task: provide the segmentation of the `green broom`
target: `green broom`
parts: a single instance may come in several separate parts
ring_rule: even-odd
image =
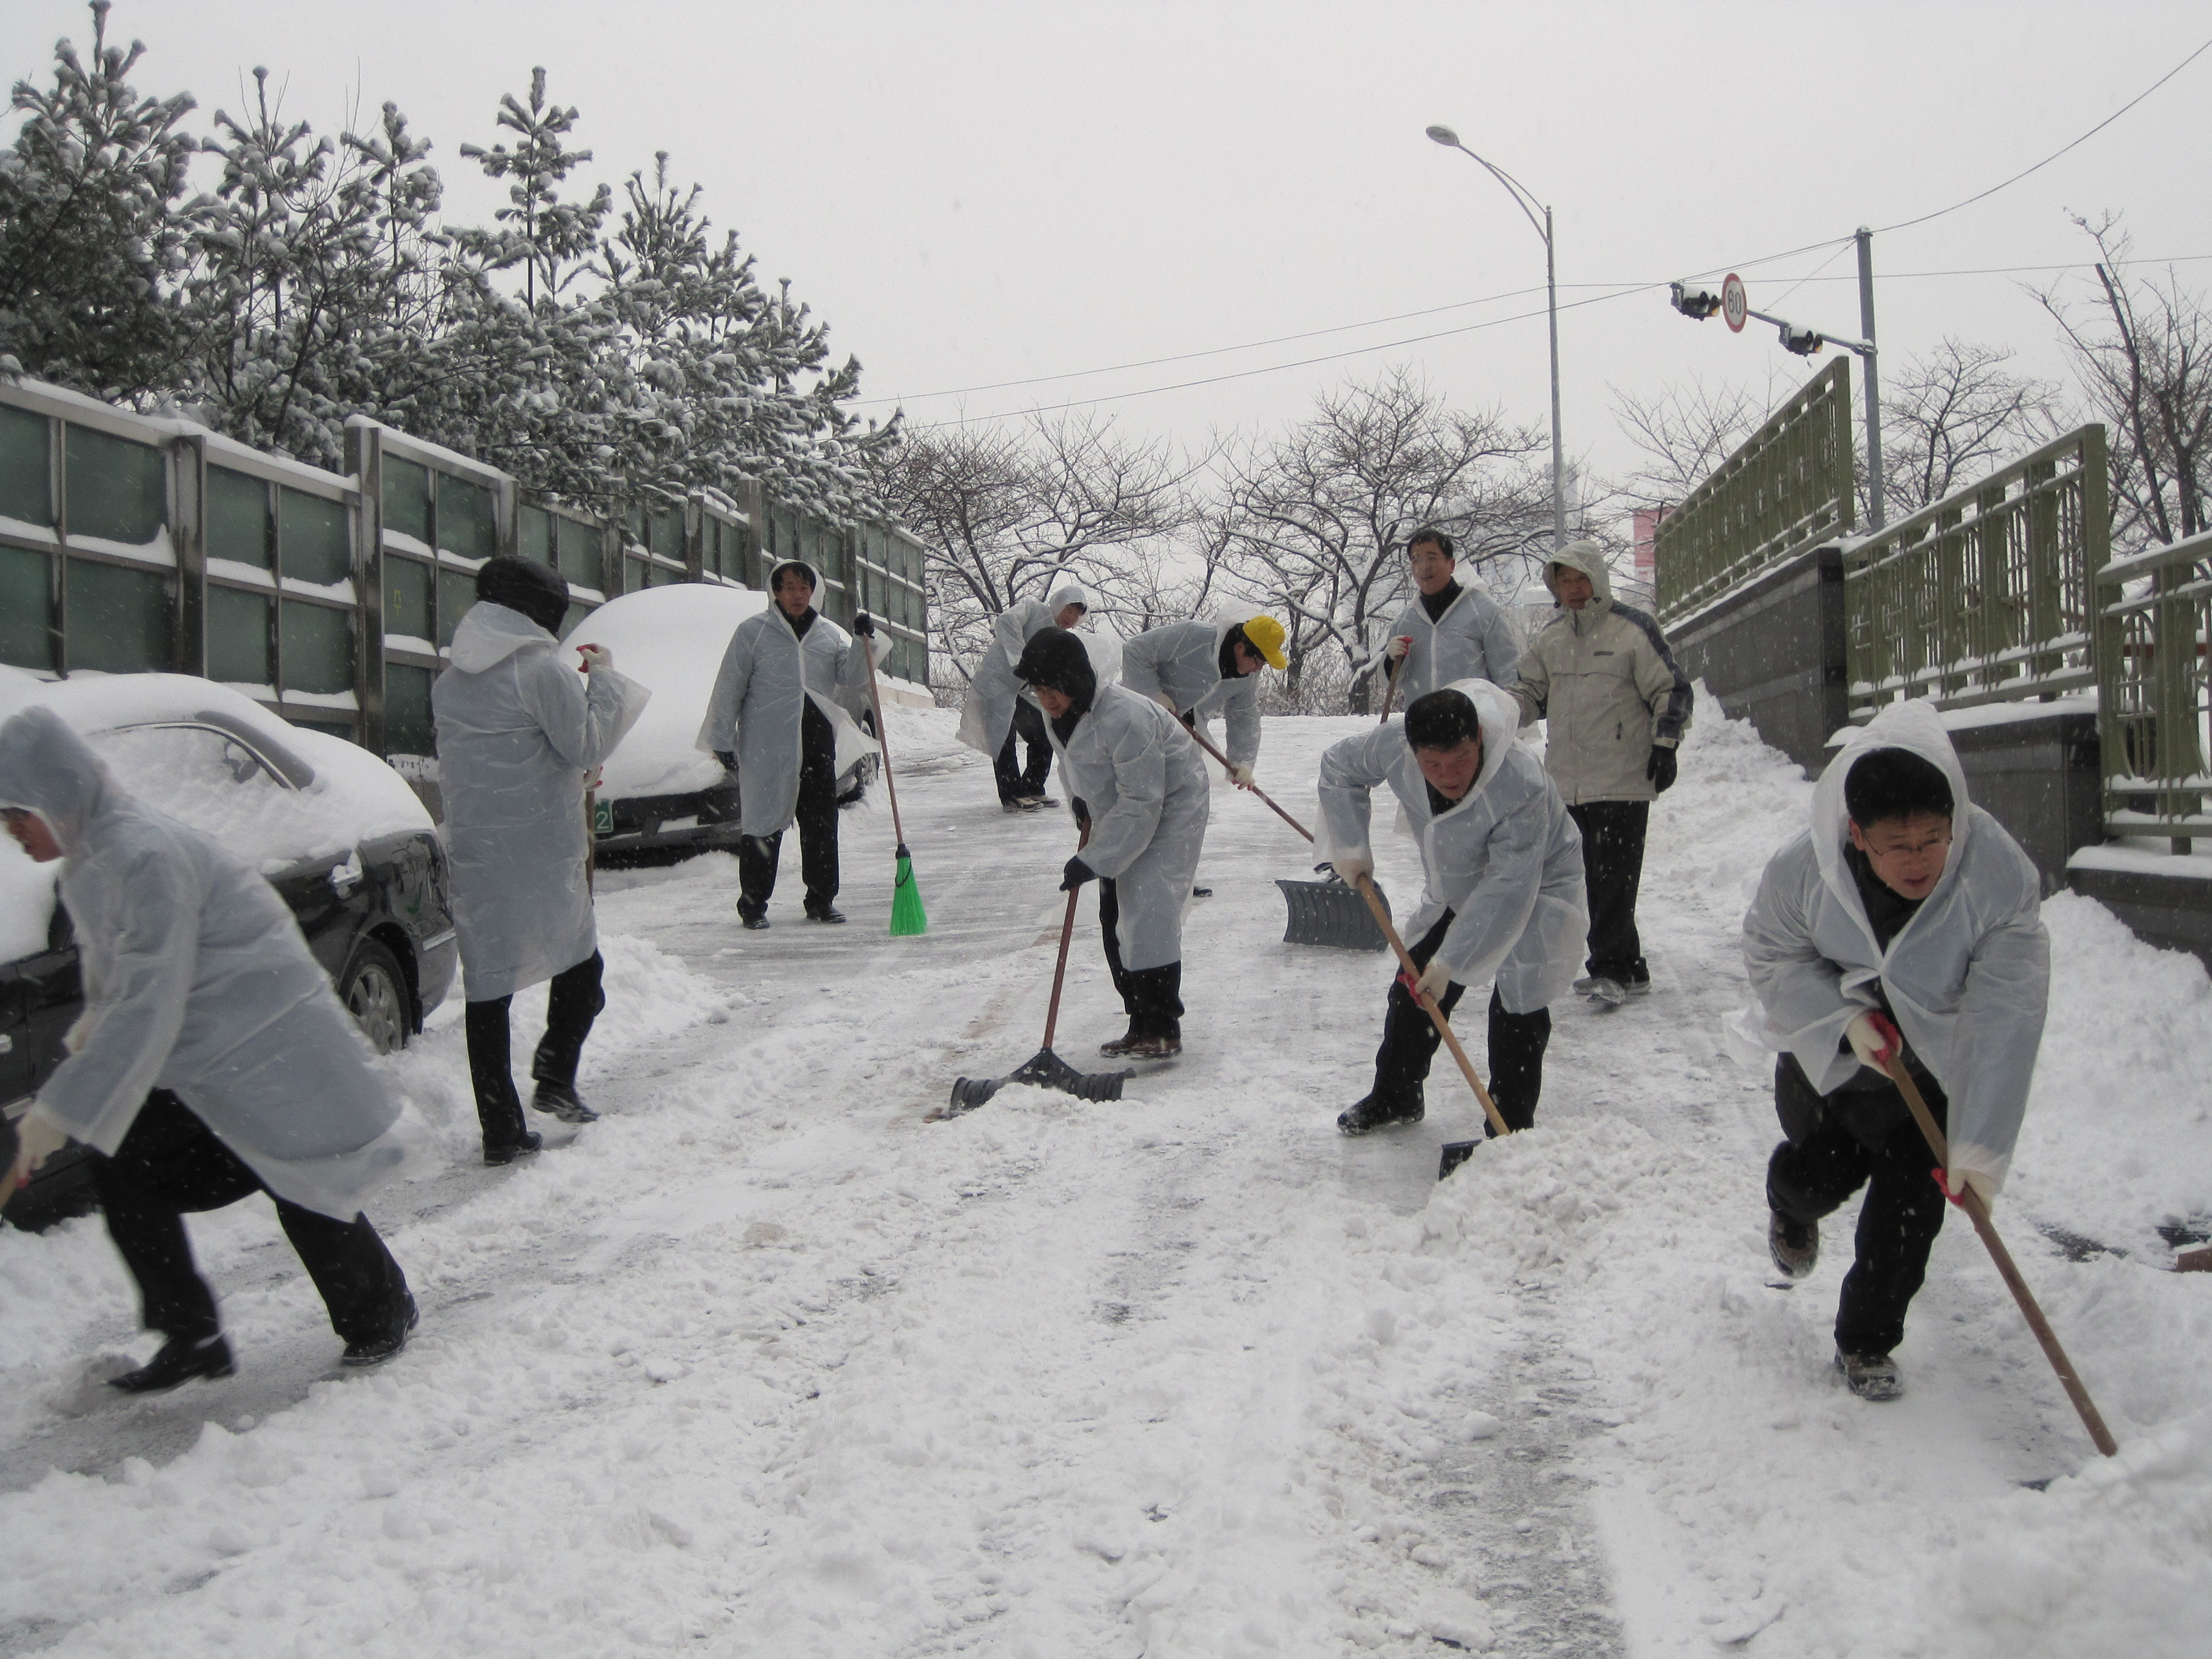
[[[884,757],[884,774],[892,811],[896,842],[894,894],[890,927],[891,937],[916,936],[927,932],[927,920],[913,869],[909,851],[904,841],[888,746],[888,734],[878,690],[872,640],[862,640],[861,645],[867,664],[871,706],[874,714],[878,740]]]

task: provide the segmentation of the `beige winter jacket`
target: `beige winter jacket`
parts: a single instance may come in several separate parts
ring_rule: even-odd
[[[1580,540],[1553,553],[1544,576],[1556,599],[1555,568],[1561,564],[1587,574],[1593,585],[1594,596],[1579,612],[1561,606],[1524,649],[1514,695],[1521,705],[1522,726],[1548,720],[1547,765],[1565,801],[1571,805],[1601,801],[1648,801],[1656,793],[1645,773],[1653,746],[1675,746],[1691,724],[1691,682],[1674,662],[1662,631],[1651,617],[1613,600],[1608,571],[1596,544]]]

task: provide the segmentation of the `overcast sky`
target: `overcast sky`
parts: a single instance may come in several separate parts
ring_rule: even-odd
[[[492,141],[497,99],[545,65],[552,97],[579,107],[595,175],[616,183],[663,149],[772,278],[787,277],[862,364],[868,409],[929,422],[1088,400],[1133,431],[1189,442],[1294,419],[1321,391],[1388,363],[1413,364],[1455,402],[1546,418],[1542,245],[1502,189],[1470,159],[1426,141],[1423,127],[1441,121],[1554,207],[1562,303],[1709,269],[1741,269],[1754,305],[1840,334],[1858,331],[1850,245],[1764,264],[1759,257],[1930,214],[2029,167],[2114,112],[2212,37],[2212,12],[2201,4],[1512,4],[673,3],[390,0],[117,0],[111,33],[147,41],[142,88],[195,94],[201,131],[216,107],[241,108],[253,64],[267,64],[289,115],[330,131],[393,99],[434,143],[451,217],[481,220],[498,199],[458,146]],[[2141,255],[2212,256],[2212,52],[2127,114],[2044,170],[1975,206],[1875,239],[1883,360],[1908,359],[1948,334],[2015,348],[2030,372],[2062,372],[2051,326],[2021,287],[2059,274],[1908,275],[2080,263],[2087,245],[2066,213],[2122,212]],[[1601,471],[1633,464],[1610,414],[1613,388],[1648,394],[1688,376],[1788,386],[1806,373],[1756,322],[1739,336],[1677,318],[1659,291],[1575,306],[1560,318],[1566,446]],[[55,37],[91,38],[77,0],[0,0],[9,75],[46,80]],[[2212,257],[2179,268],[2192,286],[2212,287]]]

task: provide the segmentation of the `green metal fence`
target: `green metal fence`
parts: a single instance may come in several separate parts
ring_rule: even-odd
[[[1848,533],[1855,521],[1850,362],[1839,356],[1778,409],[1763,426],[1656,527],[1654,553],[1658,615],[1662,623],[1675,623],[1751,579],[1814,546]]]
[[[2208,674],[2208,640],[2212,640],[2212,532],[2104,565],[2096,574],[2100,678],[2100,721],[2107,833],[2119,836],[2166,836],[2177,853],[2188,853],[2194,839],[2212,836],[2212,674]]]
[[[1947,708],[2088,690],[2099,678],[2091,613],[2094,580],[2109,559],[2108,476],[2105,428],[2091,424],[1844,550],[1849,705],[1855,720],[1895,700],[1924,696]]]
[[[819,608],[842,623],[862,607],[884,618],[892,647],[884,672],[926,695],[927,665],[921,544],[894,526],[836,526],[749,489],[742,501],[714,491],[635,506],[612,520],[525,497],[507,474],[360,416],[348,423],[345,476],[254,452],[189,423],[139,416],[64,390],[20,378],[0,382],[0,662],[40,673],[181,672],[228,682],[296,722],[320,726],[393,757],[433,754],[430,690],[485,558],[511,551],[550,563],[569,584],[573,620],[617,594],[679,581],[760,587],[775,557],[807,556],[826,573]]]

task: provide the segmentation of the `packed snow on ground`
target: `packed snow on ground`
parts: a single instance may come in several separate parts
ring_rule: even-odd
[[[2205,1117],[2212,992],[2194,961],[2148,950],[2086,901],[2051,902],[2055,988],[2039,1085],[1998,1220],[2124,1447],[2098,1459],[1968,1227],[1947,1228],[1900,1353],[1911,1392],[1889,1407],[1851,1400],[1827,1365],[1851,1213],[1837,1216],[1812,1279],[1778,1288],[1763,1243],[1771,1083],[1725,1058],[1721,1022],[1746,1000],[1736,930],[1763,860],[1803,822],[1810,786],[1707,703],[1654,823],[1642,910],[1656,990],[1611,1015],[1559,1007],[1540,1123],[1436,1182],[1438,1146],[1479,1133],[1472,1097],[1444,1064],[1419,1127],[1348,1143],[1331,1121],[1364,1090],[1390,968],[1383,957],[1285,946],[1275,879],[1307,874],[1305,848],[1255,799],[1220,787],[1186,940],[1186,1055],[1103,1105],[1015,1086],[967,1117],[929,1122],[956,1076],[1002,1075],[1038,1047],[1073,830],[1063,814],[1000,815],[986,763],[952,744],[951,710],[890,714],[902,807],[932,930],[891,940],[890,816],[873,805],[844,819],[845,929],[804,923],[794,848],[763,934],[738,929],[730,858],[599,877],[610,1000],[580,1080],[605,1117],[504,1171],[477,1165],[457,1007],[389,1067],[451,1160],[379,1200],[373,1212],[411,1276],[424,1320],[398,1360],[353,1376],[261,1200],[191,1221],[203,1265],[221,1289],[240,1375],[141,1403],[106,1397],[98,1379],[152,1349],[96,1219],[0,1239],[0,1648],[70,1655],[1038,1655],[1039,1659],[1434,1653],[1948,1656],[2195,1654],[2212,1619],[2212,1279],[2172,1274],[2159,1227],[2212,1215]],[[1085,896],[1055,1048],[1081,1066],[1119,1027]],[[1270,720],[1260,778],[1306,817],[1319,750],[1359,721]],[[1381,877],[1404,914],[1419,883],[1412,844],[1381,836]],[[543,1000],[517,999],[519,1061]]]

